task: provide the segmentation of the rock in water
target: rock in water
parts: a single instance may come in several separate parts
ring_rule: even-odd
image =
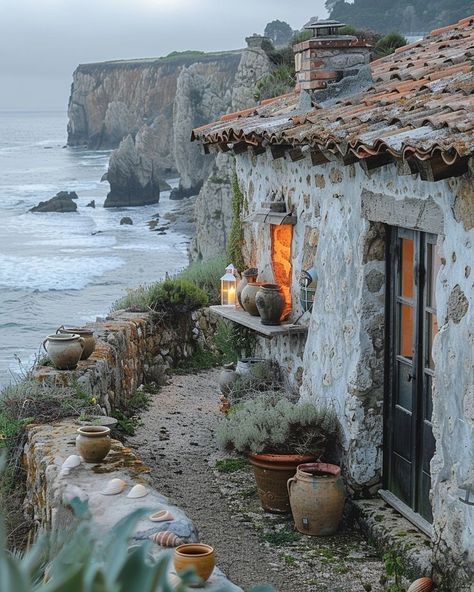
[[[49,212],[59,212],[64,213],[77,211],[77,204],[73,200],[78,198],[76,192],[61,191],[55,196],[49,200],[40,203],[28,211],[33,212],[38,212],[42,213]]]
[[[154,171],[153,161],[143,154],[139,154],[132,136],[128,135],[120,144],[119,148],[112,153],[107,174],[107,179],[110,185],[110,190],[104,203],[104,207],[140,206],[158,203],[160,194],[159,180]]]
[[[91,200],[86,206],[86,207],[90,207],[95,208],[95,200]]]
[[[133,225],[133,220],[129,217],[122,217],[120,221],[120,225]]]

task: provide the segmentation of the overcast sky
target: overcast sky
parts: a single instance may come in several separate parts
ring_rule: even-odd
[[[287,22],[297,30],[312,16],[325,17],[324,0],[0,0],[0,110],[66,109],[73,69],[80,63],[117,59],[161,56],[175,50],[194,49],[208,51],[243,47],[245,35],[262,32],[267,22],[278,18]]]

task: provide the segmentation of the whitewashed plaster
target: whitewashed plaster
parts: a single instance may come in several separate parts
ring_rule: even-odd
[[[300,398],[332,406],[336,411],[340,425],[341,462],[350,488],[361,493],[374,493],[379,486],[382,467],[384,311],[384,257],[383,228],[361,218],[361,192],[365,189],[401,200],[405,198],[433,199],[441,209],[444,219],[444,236],[438,237],[444,259],[436,284],[440,330],[434,349],[435,365],[433,429],[436,440],[436,453],[432,463],[432,498],[435,530],[440,557],[453,556],[453,577],[458,578],[459,590],[474,592],[462,579],[472,568],[474,553],[474,508],[459,503],[457,491],[463,479],[474,487],[474,333],[473,312],[474,248],[472,175],[435,182],[423,181],[415,175],[399,176],[395,165],[388,165],[366,174],[359,165],[344,166],[337,161],[314,167],[308,158],[293,163],[287,157],[274,160],[268,152],[258,156],[246,153],[236,157],[239,182],[247,201],[249,214],[258,210],[263,202],[282,199],[298,216],[293,239],[293,321],[300,315],[298,279],[302,268],[316,265],[318,284],[304,354],[276,337],[267,349],[281,365],[290,364],[293,370],[303,367]],[[246,223],[244,253],[247,264],[258,267],[264,280],[272,281],[270,228],[266,224]],[[449,299],[457,285],[456,294],[467,298],[468,307],[462,318],[446,321]],[[462,207],[454,208],[456,196],[463,194]]]

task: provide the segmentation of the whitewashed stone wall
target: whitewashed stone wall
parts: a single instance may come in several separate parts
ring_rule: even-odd
[[[300,315],[298,278],[301,270],[315,265],[318,273],[318,286],[302,360],[290,360],[293,371],[303,368],[301,398],[334,406],[340,425],[341,462],[352,491],[374,494],[379,486],[382,467],[385,265],[383,226],[362,218],[361,196],[363,189],[384,195],[397,202],[407,199],[429,200],[438,205],[443,215],[444,237],[440,234],[439,241],[444,260],[436,285],[440,331],[434,347],[435,373],[433,424],[437,446],[432,465],[433,480],[432,499],[439,565],[442,572],[447,573],[447,557],[451,558],[451,575],[458,583],[458,590],[468,590],[474,574],[474,511],[458,501],[457,490],[466,481],[474,488],[474,336],[473,310],[474,198],[471,173],[459,178],[429,183],[413,175],[398,176],[396,165],[387,165],[367,175],[359,165],[344,166],[337,161],[314,167],[308,158],[292,163],[287,157],[275,160],[267,153],[258,156],[247,153],[237,156],[237,173],[251,213],[259,209],[263,201],[282,200],[299,216],[293,239],[293,320]],[[250,223],[245,228],[245,256],[247,264],[258,267],[264,280],[272,280],[270,226]],[[275,338],[271,346],[272,355],[283,367],[288,361],[288,345]]]

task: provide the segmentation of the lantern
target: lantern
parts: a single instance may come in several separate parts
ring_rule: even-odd
[[[314,267],[308,270],[302,271],[300,279],[300,299],[303,310],[311,312],[313,304],[316,289],[317,279],[317,275]]]
[[[225,268],[225,274],[221,278],[221,305],[228,306],[235,306],[236,301],[236,297],[237,279],[235,273],[236,270],[232,263]]]

